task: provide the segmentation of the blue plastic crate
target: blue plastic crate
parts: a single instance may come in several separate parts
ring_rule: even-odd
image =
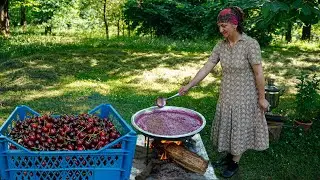
[[[101,104],[89,112],[89,114],[94,114],[102,118],[109,118],[121,134],[121,137],[102,148],[98,150],[72,151],[31,151],[25,148],[16,142],[9,138],[8,133],[13,128],[14,124],[17,120],[24,120],[33,116],[36,115],[40,116],[40,114],[28,107],[23,105],[16,107],[9,117],[0,128],[0,179],[5,180],[17,179],[25,180],[29,179],[44,180],[65,180],[69,179],[94,180],[126,180],[130,178],[130,176],[137,138],[135,131],[129,126],[110,104]],[[121,148],[117,149],[111,148],[118,143],[121,143]],[[14,150],[9,149],[9,145],[14,145],[18,148]]]

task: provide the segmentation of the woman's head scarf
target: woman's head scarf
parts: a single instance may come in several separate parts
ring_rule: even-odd
[[[217,23],[232,23],[230,24],[238,25],[239,23],[238,17],[232,12],[231,8],[227,8],[220,11],[220,12],[217,18]]]

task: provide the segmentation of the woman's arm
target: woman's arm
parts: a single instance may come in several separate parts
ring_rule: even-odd
[[[261,108],[263,111],[267,111],[269,104],[265,98],[265,82],[263,72],[262,65],[260,64],[256,64],[252,65],[252,66],[255,78],[256,86],[256,87],[258,91],[258,98],[259,104]]]
[[[208,60],[203,67],[199,70],[195,76],[187,85],[180,88],[179,93],[180,95],[184,95],[188,92],[190,88],[196,85],[207,76],[210,72],[220,60],[220,50],[221,42],[220,42],[216,44]]]
[[[265,83],[262,67],[262,65],[260,64],[255,64],[252,66],[255,78],[256,86],[258,90],[258,93],[259,99],[265,99],[265,88],[264,90]]]
[[[179,90],[179,94],[182,95],[186,94],[190,88],[196,85],[207,76],[214,67],[217,64],[209,60],[205,64],[197,73],[193,79],[185,86],[184,86]]]

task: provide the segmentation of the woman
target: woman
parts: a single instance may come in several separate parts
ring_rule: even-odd
[[[217,146],[219,152],[228,152],[228,155],[221,161],[213,166],[228,164],[222,175],[223,177],[232,177],[238,171],[238,164],[242,154],[248,149],[263,150],[267,149],[269,145],[268,138],[268,129],[264,114],[270,104],[265,100],[264,79],[261,61],[261,54],[260,47],[257,41],[243,33],[243,27],[242,25],[244,17],[243,11],[238,7],[231,7],[223,10],[218,14],[217,22],[220,32],[225,38],[215,46],[209,59],[192,80],[187,85],[182,87],[178,92],[182,95],[186,94],[190,88],[194,86],[204,79],[220,60],[222,71],[222,78],[218,103],[216,108],[215,119],[213,123],[212,134],[213,143]]]

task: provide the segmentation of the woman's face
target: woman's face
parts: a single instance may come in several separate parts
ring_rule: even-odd
[[[237,27],[238,26],[230,23],[219,23],[216,25],[218,25],[220,33],[226,38],[227,38],[231,35],[232,35],[238,31],[236,29]]]

